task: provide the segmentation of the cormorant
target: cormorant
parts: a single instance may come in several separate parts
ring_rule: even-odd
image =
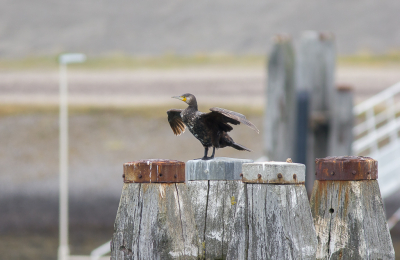
[[[234,142],[234,140],[226,133],[234,129],[228,123],[235,125],[242,123],[248,126],[259,133],[259,130],[242,114],[225,109],[216,107],[210,108],[211,112],[207,113],[199,112],[196,99],[194,95],[188,93],[180,96],[176,96],[172,97],[186,102],[189,106],[185,109],[171,109],[167,111],[168,117],[168,121],[175,135],[179,135],[183,133],[187,127],[192,134],[201,142],[205,150],[203,160],[214,159],[215,148],[222,148],[229,146],[239,150],[252,151],[247,148]],[[211,157],[207,157],[209,147],[213,146],[213,151]]]

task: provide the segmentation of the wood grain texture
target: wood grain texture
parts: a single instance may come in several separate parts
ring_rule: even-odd
[[[248,259],[315,259],[317,242],[306,191],[304,185],[283,185],[261,184],[247,184],[248,204],[248,224],[249,228]]]
[[[235,222],[245,223],[244,218],[245,217],[244,210],[245,205],[244,190],[245,184],[240,181],[188,181],[188,185],[191,195],[193,211],[197,229],[199,233],[200,244],[202,245],[200,255],[206,259],[226,259],[227,254],[230,250],[229,245],[236,246],[245,250],[245,243],[240,243],[241,240],[236,242],[231,242],[232,236],[238,232],[234,230]],[[237,226],[237,231],[241,228]],[[236,212],[242,212],[239,214]]]
[[[304,185],[247,184],[236,180],[198,180],[180,184],[124,183],[120,203],[115,223],[115,230],[112,242],[111,259],[265,259],[315,259],[316,240],[313,222]]]
[[[236,205],[235,211],[232,211],[233,215],[233,222],[230,228],[230,238],[227,251],[226,259],[247,259],[248,253],[248,214],[247,185],[245,184],[242,190],[240,187],[238,190],[237,196],[234,201]]]
[[[180,219],[182,228],[182,232],[184,243],[184,256],[199,256],[199,248],[201,248],[201,244],[199,244],[199,233],[196,227],[196,223],[194,217],[190,194],[187,188],[187,185],[178,185],[177,183],[176,187],[177,191],[177,195],[179,195],[179,203]],[[189,257],[184,259],[190,259]]]
[[[206,223],[205,218],[207,210],[208,198],[209,181],[189,181],[187,184],[189,192],[189,199],[190,199],[193,211],[193,217],[195,221],[195,227],[198,233],[198,239],[197,244],[200,245],[198,249],[198,255],[200,259],[205,259],[205,233]]]
[[[115,223],[114,232],[111,249],[111,259],[197,259],[198,249],[198,239],[196,230],[194,228],[194,220],[191,214],[191,204],[187,204],[187,189],[185,184],[141,184],[131,183],[129,184],[124,184],[119,207]]]
[[[111,259],[139,259],[133,257],[138,255],[138,241],[140,226],[140,221],[136,221],[141,219],[142,207],[142,200],[140,192],[141,184],[124,184],[122,190],[120,202],[114,227],[114,233],[111,245]]]
[[[387,224],[382,201],[380,194],[378,182],[376,180],[354,181],[317,181],[316,179],[311,199],[311,209],[318,240],[317,259],[395,259],[395,255],[392,242]]]

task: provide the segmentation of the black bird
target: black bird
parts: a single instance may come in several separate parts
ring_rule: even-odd
[[[213,159],[215,154],[215,148],[222,148],[229,146],[239,150],[252,151],[247,148],[234,142],[234,140],[226,133],[233,129],[229,123],[235,125],[242,123],[248,126],[259,133],[259,130],[242,114],[221,108],[214,107],[209,110],[212,112],[206,113],[199,112],[196,99],[194,95],[188,93],[180,96],[176,96],[172,97],[186,102],[189,106],[185,109],[171,109],[167,111],[168,117],[168,121],[175,135],[179,135],[183,133],[187,127],[192,134],[201,142],[205,150],[203,160]],[[207,157],[209,147],[213,146],[213,151],[211,157]]]

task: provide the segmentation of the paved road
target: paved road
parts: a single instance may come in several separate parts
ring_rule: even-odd
[[[171,96],[189,92],[195,94],[201,102],[217,105],[232,104],[251,104],[255,106],[262,106],[264,97],[263,93],[266,80],[265,72],[261,69],[212,69],[205,70],[133,71],[93,71],[89,72],[79,71],[72,71],[69,75],[69,83],[70,103],[75,104],[120,105],[167,104],[172,102]],[[54,72],[0,72],[0,103],[13,103],[30,104],[34,103],[47,104],[56,104],[58,100],[58,73]],[[337,72],[337,84],[344,84],[353,86],[357,103],[400,81],[400,68],[339,68]]]

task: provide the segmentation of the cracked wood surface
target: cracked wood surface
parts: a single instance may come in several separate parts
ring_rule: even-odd
[[[314,226],[304,185],[294,184],[287,185],[267,184],[247,184],[237,180],[195,180],[182,184],[172,184],[128,183],[124,184],[116,220],[113,240],[111,246],[112,250],[111,259],[261,259],[315,259],[316,241]],[[200,166],[192,169],[203,170]],[[215,173],[209,171],[210,176]]]
[[[245,184],[239,181],[189,181],[188,183],[197,226],[199,242],[203,246],[199,255],[203,259],[310,259],[315,259],[317,243],[313,222],[306,191],[304,185]]]
[[[386,220],[382,199],[380,193],[378,182],[375,180],[353,181],[321,181],[315,180],[311,200],[311,209],[318,240],[317,259],[391,259],[395,259],[395,255],[392,242]]]
[[[237,250],[237,246],[244,249],[244,243],[237,243],[231,242],[232,238],[238,233],[242,236],[242,232],[237,232],[235,229],[234,221],[244,223],[244,208],[245,206],[244,191],[245,184],[240,181],[209,181],[189,181],[187,185],[189,189],[192,202],[193,211],[196,222],[196,228],[199,233],[199,243],[201,246],[199,255],[203,259],[231,259],[226,257],[229,250]],[[239,214],[236,212],[242,212]],[[235,227],[241,229],[240,227]]]
[[[187,186],[190,192],[190,196],[196,222],[196,228],[199,234],[198,238],[201,245],[199,252],[200,259],[245,259],[239,258],[232,252],[239,252],[243,257],[246,250],[246,237],[243,232],[243,227],[234,223],[241,223],[246,224],[245,217],[246,198],[245,197],[245,185],[241,180],[242,167],[243,163],[250,163],[254,161],[245,159],[219,157],[212,160],[205,161],[201,160],[191,160],[186,163]],[[235,257],[227,257],[228,252]]]
[[[111,245],[111,259],[115,260],[122,259],[197,259],[198,249],[198,240],[193,218],[191,212],[190,204],[188,200],[187,188],[185,184],[154,184],[124,183],[120,203],[115,223],[113,239]]]
[[[317,242],[306,190],[304,185],[285,185],[263,184],[247,184],[249,241],[248,242],[248,259],[315,259]]]

